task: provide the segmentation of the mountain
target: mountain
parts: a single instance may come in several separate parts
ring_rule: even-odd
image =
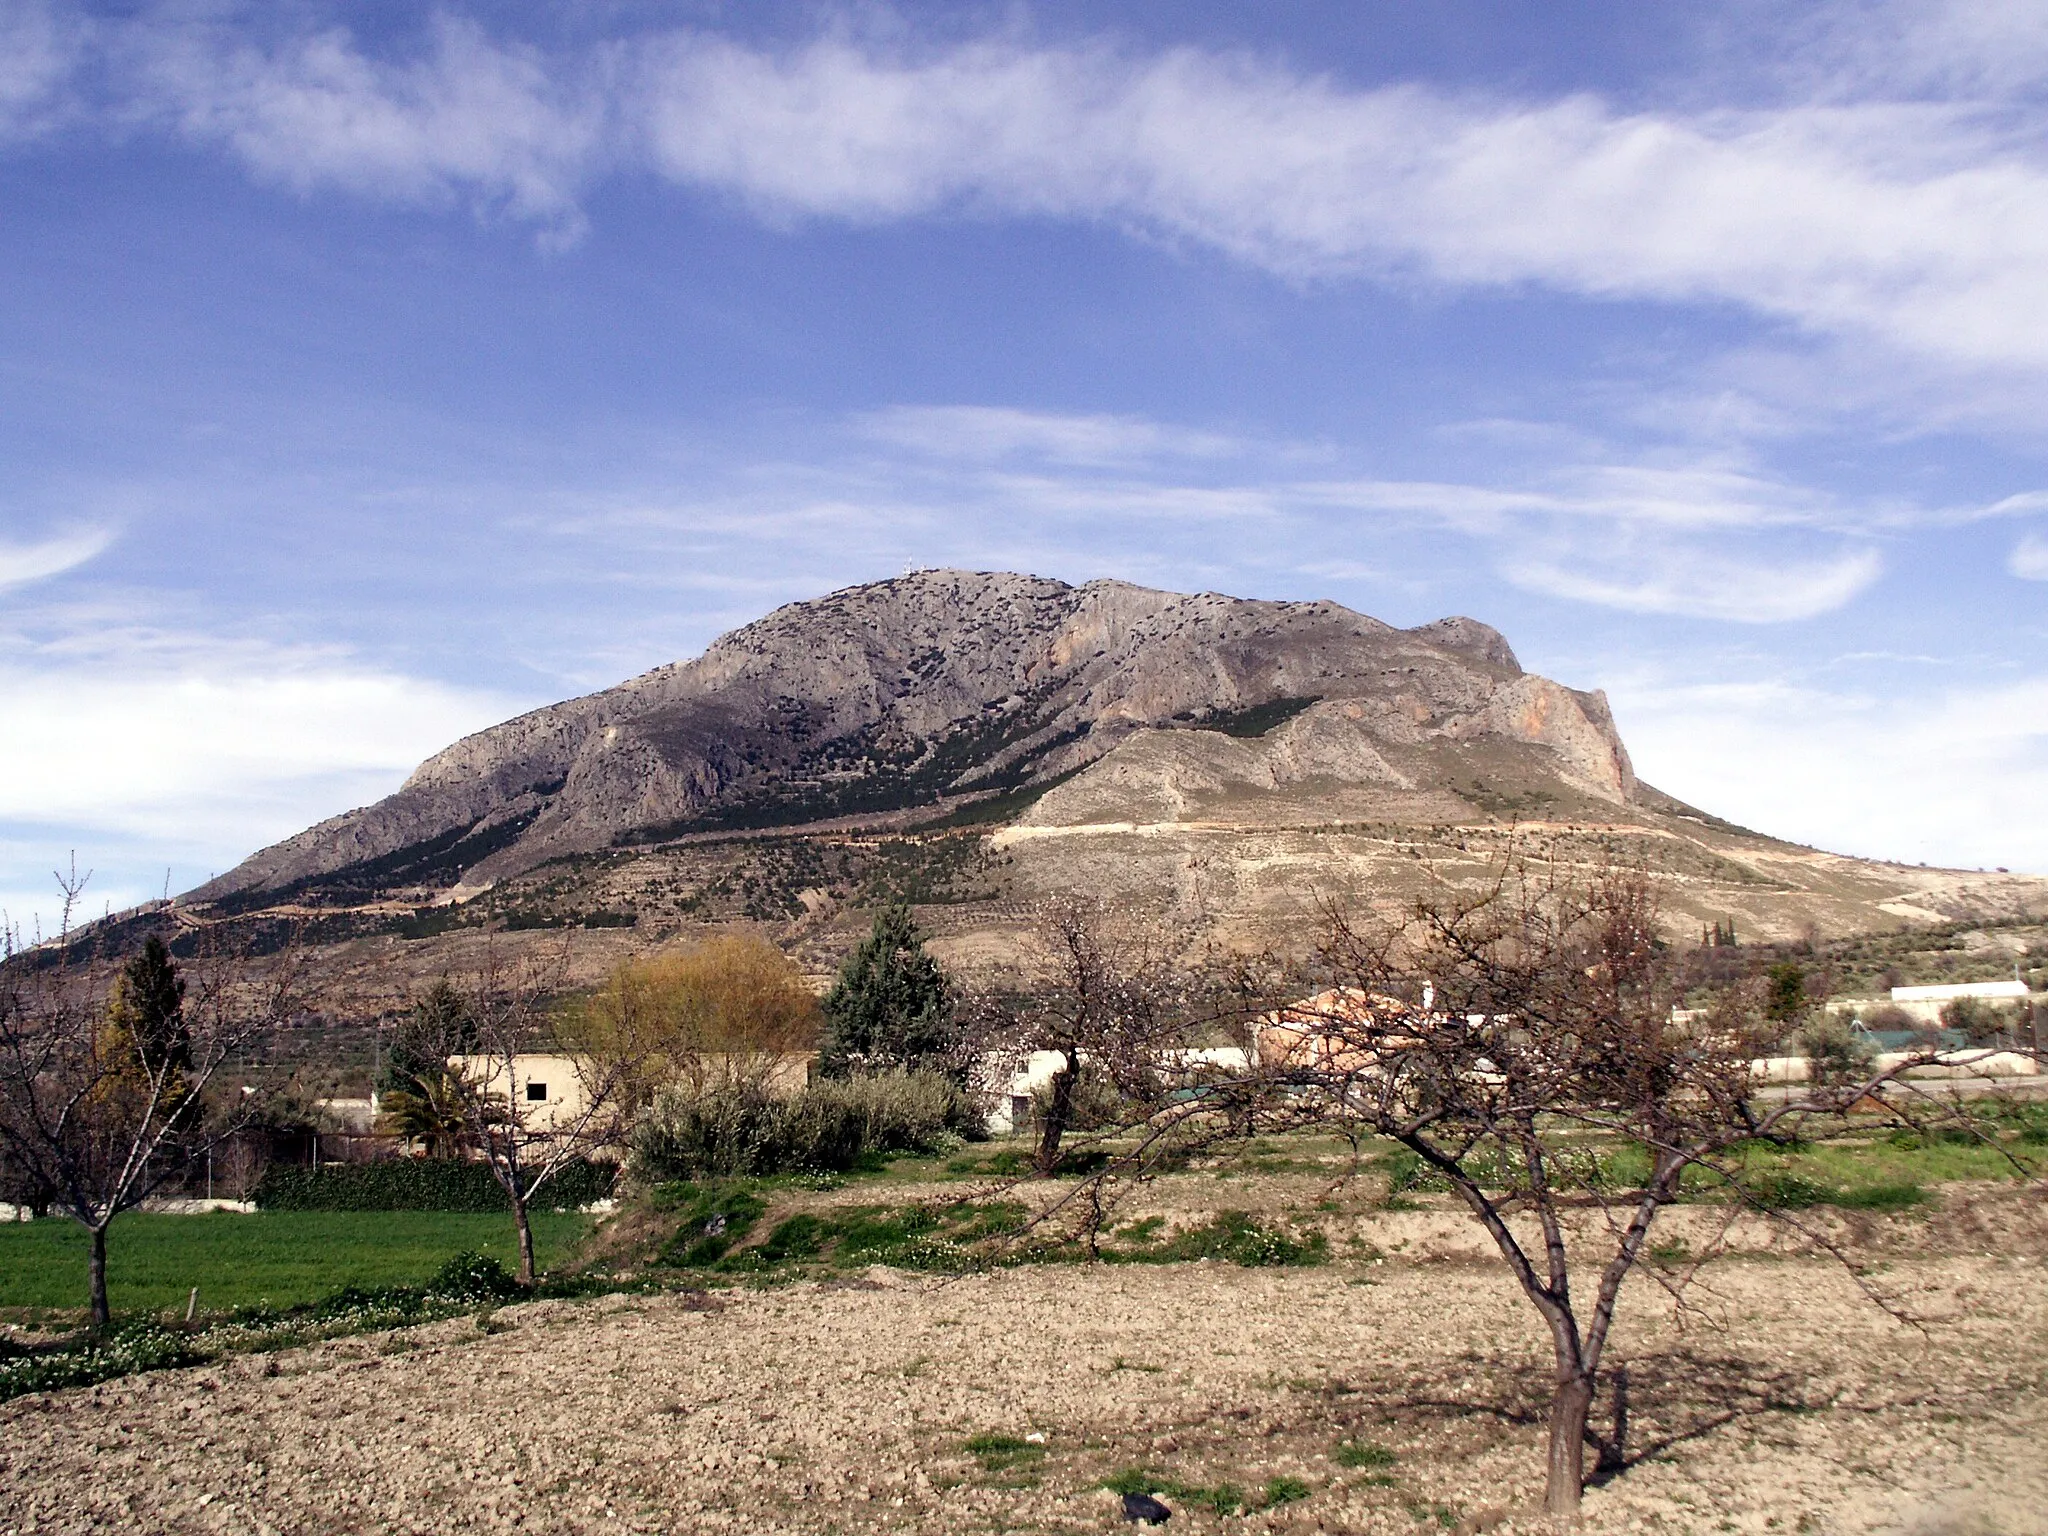
[[[716,922],[769,922],[822,966],[872,902],[894,894],[918,899],[961,965],[998,965],[1034,897],[1078,887],[1150,907],[1195,931],[1260,938],[1296,933],[1319,898],[1384,899],[1430,880],[1480,878],[1510,841],[1541,858],[1637,857],[1663,874],[1678,929],[1734,916],[1747,932],[1837,931],[2040,909],[2048,881],[1870,864],[1794,847],[1719,821],[1638,781],[1604,698],[1524,672],[1499,632],[1467,617],[1400,629],[1328,602],[1274,602],[941,569],[792,604],[718,639],[700,656],[485,730],[428,759],[392,797],[308,828],[180,900],[188,923],[293,913],[325,941],[406,949],[413,970],[466,936],[567,926],[614,930],[587,951],[597,958]]]
[[[1104,580],[1079,587],[1027,576],[934,570],[791,605],[715,641],[700,658],[654,670],[606,691],[539,710],[462,740],[424,763],[391,798],[329,820],[263,852],[196,892],[194,898],[372,895],[398,889],[480,888],[551,858],[695,832],[792,826],[862,815],[948,808],[1052,784],[1144,737],[1195,729],[1238,734],[1286,721],[1253,777],[1325,777],[1357,788],[1360,806],[1441,819],[1473,808],[1447,793],[1436,749],[1486,741],[1526,749],[1528,770],[1597,799],[1627,803],[1636,785],[1604,700],[1523,673],[1498,632],[1463,617],[1402,631],[1336,605],[1174,594]],[[1165,762],[1157,746],[1119,761],[1120,774]]]

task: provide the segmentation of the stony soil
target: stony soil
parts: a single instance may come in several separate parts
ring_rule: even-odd
[[[860,1279],[725,1294],[530,1304],[496,1314],[0,1405],[0,1533],[114,1530],[253,1532],[1105,1532],[1122,1528],[1118,1500],[1097,1486],[1115,1471],[1143,1465],[1200,1486],[1299,1478],[1308,1498],[1230,1519],[1176,1500],[1172,1531],[1546,1531],[1529,1509],[1540,1490],[1545,1341],[1496,1263],[1397,1257],[1311,1269],[1247,1270],[1224,1265],[1023,1268],[950,1280],[878,1270]],[[1840,1265],[1807,1257],[1736,1257],[1707,1270],[1684,1315],[1651,1282],[1630,1283],[1613,1358],[1627,1368],[1629,1464],[1588,1493],[1584,1531],[2024,1536],[2048,1530],[2048,1277],[2033,1240],[2004,1252],[1894,1258],[1874,1280],[1917,1327],[1870,1303]],[[970,1435],[1045,1435],[1045,1450],[992,1470],[964,1448]],[[1331,1455],[1348,1438],[1395,1453],[1386,1469],[1344,1468]]]

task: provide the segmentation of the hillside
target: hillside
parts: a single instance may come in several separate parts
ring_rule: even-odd
[[[309,828],[179,900],[182,925],[289,918],[384,990],[455,963],[482,938],[581,928],[584,966],[714,923],[761,923],[824,969],[874,903],[896,894],[918,901],[954,962],[974,971],[1003,966],[1033,900],[1057,890],[1087,889],[1157,913],[1189,933],[1247,942],[1297,939],[1320,899],[1375,900],[1484,873],[1511,841],[1543,860],[1639,859],[1664,876],[1675,932],[1731,917],[1746,938],[2011,917],[2048,908],[2048,880],[1876,865],[1793,846],[1719,821],[1638,781],[1603,698],[1524,672],[1501,634],[1466,617],[1401,630],[1328,602],[1267,602],[1003,574],[930,571],[790,605],[717,640],[701,656],[485,730],[428,759],[392,797]]]

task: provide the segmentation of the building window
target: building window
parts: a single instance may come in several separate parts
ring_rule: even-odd
[[[530,1080],[526,1086],[525,1095],[528,1102],[544,1102],[547,1098],[547,1085],[543,1082]]]

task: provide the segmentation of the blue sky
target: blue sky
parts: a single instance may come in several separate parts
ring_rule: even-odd
[[[49,921],[47,870],[75,847],[100,906],[189,885],[282,834],[393,789],[414,762],[468,729],[682,656],[778,603],[922,565],[955,564],[1342,602],[1401,624],[1463,611],[1499,625],[1531,668],[1609,694],[1644,777],[1718,813],[1803,842],[1887,858],[2048,870],[2048,419],[2048,4],[1373,4],[857,6],[748,4],[105,6],[0,0],[0,892],[16,922]]]

